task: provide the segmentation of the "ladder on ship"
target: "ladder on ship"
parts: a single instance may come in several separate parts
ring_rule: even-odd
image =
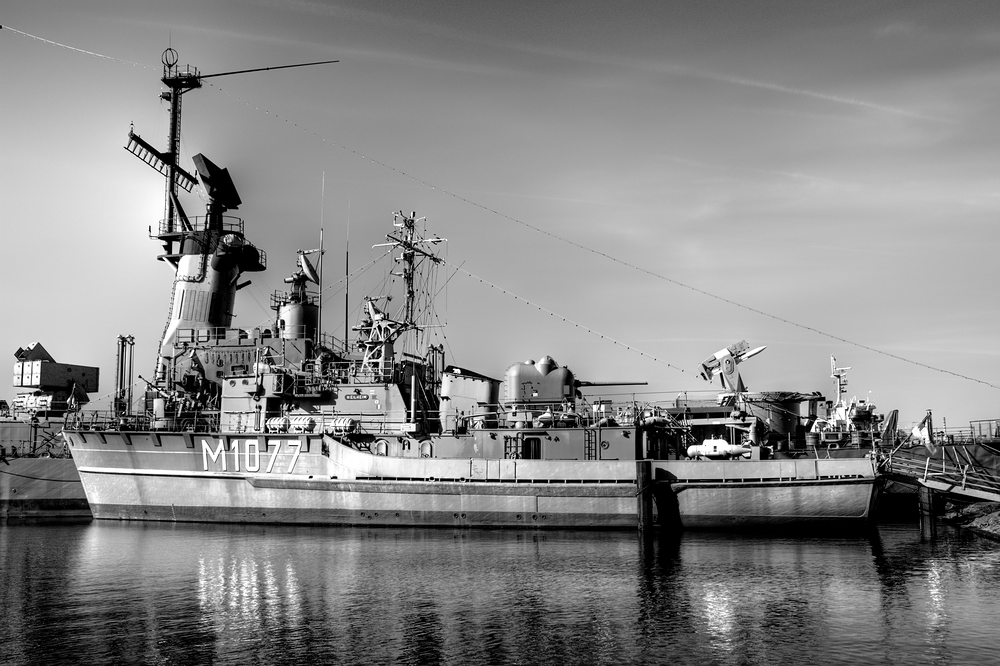
[[[880,455],[880,470],[885,478],[909,485],[914,485],[967,500],[1000,502],[1000,476],[994,471],[977,464],[970,459],[966,464],[944,459],[936,459],[920,453],[897,449],[893,451],[883,451]]]

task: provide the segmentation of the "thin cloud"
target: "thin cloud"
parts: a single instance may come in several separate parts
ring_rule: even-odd
[[[340,7],[304,0],[262,0],[259,4],[281,11],[290,11],[375,24],[389,24],[401,26],[412,32],[419,32],[440,38],[452,39],[481,46],[485,44],[514,51],[585,63],[611,65],[647,72],[666,72],[718,82],[793,95],[927,121],[951,124],[951,120],[879,103],[743,77],[721,74],[683,65],[604,56],[569,49],[496,39],[488,35],[448,27],[437,23],[401,17],[383,12]]]
[[[609,57],[597,57],[579,52],[551,47],[541,47],[520,43],[508,43],[508,47],[520,51],[600,64],[611,64],[643,71],[666,72],[724,83],[807,97],[814,99],[864,108],[921,120],[949,124],[954,122],[944,118],[919,113],[896,107],[871,102],[859,99],[823,93],[807,89],[792,87],[774,83],[741,77],[719,74],[683,65]]]
[[[832,179],[803,173],[753,168],[736,167],[731,164],[720,164],[669,155],[661,155],[664,159],[687,166],[692,166],[709,170],[748,173],[754,173],[766,175],[779,176],[785,178],[812,183],[853,189],[859,186],[855,183],[845,182]]]
[[[821,93],[809,90],[738,77],[719,75],[708,72],[686,68],[679,68],[687,71],[693,76],[751,87],[775,91],[843,104],[856,106],[933,122],[952,124],[954,121],[939,117],[912,112],[907,110],[857,99]]]

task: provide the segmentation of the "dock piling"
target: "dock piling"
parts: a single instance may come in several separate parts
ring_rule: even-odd
[[[637,505],[638,527],[641,532],[651,532],[653,528],[653,496],[652,465],[650,461],[644,460],[636,460]]]

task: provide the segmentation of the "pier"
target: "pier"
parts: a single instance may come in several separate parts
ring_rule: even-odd
[[[984,464],[974,452],[985,454],[992,460],[997,457],[990,448],[982,448],[977,441],[945,446],[938,451],[931,449],[904,450],[900,449],[884,450],[879,454],[879,471],[884,480],[917,487],[918,507],[922,534],[931,538],[936,537],[936,516],[940,513],[945,499],[968,502],[1000,502],[1000,477],[997,466]]]
[[[939,458],[908,450],[897,450],[883,453],[880,463],[882,476],[888,480],[894,481],[969,501],[985,501],[1000,502],[1000,478],[996,471],[976,462],[965,446],[952,447],[953,460],[943,456]]]

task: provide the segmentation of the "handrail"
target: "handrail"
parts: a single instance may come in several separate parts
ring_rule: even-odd
[[[944,459],[940,460],[940,469],[938,469],[937,461],[926,455],[899,450],[890,452],[882,452],[882,468],[885,472],[892,473],[911,478],[925,485],[930,482],[947,483],[955,488],[954,492],[968,491],[972,490],[994,494],[1000,499],[1000,475],[989,469],[972,463],[966,464],[957,464]]]
[[[156,238],[167,235],[204,231],[208,230],[211,218],[207,216],[194,216],[186,218],[191,228],[186,228],[173,219],[160,219],[158,227],[158,235],[150,237]],[[222,232],[229,232],[244,233],[244,223],[242,219],[236,216],[222,215]]]

